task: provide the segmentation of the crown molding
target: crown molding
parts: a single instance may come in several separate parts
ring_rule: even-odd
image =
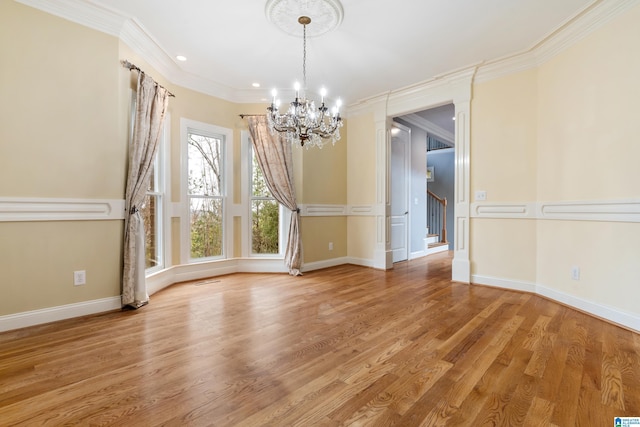
[[[239,90],[183,71],[179,67],[148,31],[133,18],[91,0],[15,0],[21,3],[90,28],[117,37],[166,78],[169,82],[189,89],[237,103],[261,103],[263,96],[248,90]],[[528,49],[524,51],[465,68],[461,74],[473,69],[475,82],[483,82],[539,66],[588,35],[618,15],[640,3],[640,0],[597,0],[565,21]],[[394,90],[358,101],[348,107],[356,110],[365,109],[372,104],[380,101],[393,102],[393,98],[399,95],[405,97],[414,93],[418,97],[425,87],[431,87],[444,79],[450,83],[452,78],[461,73],[453,71],[441,76],[407,87]]]
[[[581,40],[617,16],[635,6],[640,4],[640,0],[601,0],[584,9],[552,31],[537,44],[534,49],[537,64],[541,65],[569,47]]]
[[[430,121],[416,114],[409,114],[407,115],[403,115],[402,119],[409,123],[422,129],[428,133],[436,137],[442,141],[454,147],[455,142],[455,138],[454,134],[441,127]]]
[[[539,66],[547,62],[560,53],[581,40],[617,16],[636,5],[640,4],[640,0],[622,0],[618,1],[598,0],[562,23],[527,50],[483,63],[479,68],[475,78],[475,82],[484,82]]]
[[[74,0],[15,0],[23,4],[88,27],[117,37],[120,35],[120,31],[124,23],[128,18],[112,9],[97,4],[89,0],[84,1]]]

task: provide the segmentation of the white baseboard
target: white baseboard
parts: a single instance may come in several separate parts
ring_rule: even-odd
[[[121,309],[121,296],[116,296],[95,300],[30,311],[2,316],[0,316],[0,332],[32,326],[77,317],[115,310]]]
[[[471,280],[472,283],[484,285],[506,289],[512,290],[532,293],[536,293],[536,284],[522,281],[498,278],[489,276],[476,275],[472,275]]]
[[[640,333],[640,316],[636,314],[630,313],[611,307],[571,295],[557,290],[547,286],[528,282],[478,275],[472,275],[472,283],[497,287],[511,290],[527,292],[538,295],[587,313],[632,330]]]
[[[381,269],[383,269],[378,266],[377,267],[375,260],[371,259],[366,259],[351,257],[345,257],[345,263],[361,266],[365,267]]]
[[[308,263],[304,263],[301,270],[303,273],[306,272],[322,269],[350,263],[349,262],[347,257],[339,257],[341,258],[336,258],[325,260]]]
[[[427,252],[426,250],[422,250],[420,251],[411,252],[409,256],[409,260],[411,260],[423,257],[429,254]]]
[[[611,307],[567,294],[543,285],[537,284],[537,294],[561,303],[575,308],[579,310],[630,329],[640,333],[640,316],[636,314],[630,313]]]
[[[284,264],[283,259],[261,258],[235,258],[237,259],[215,261],[174,266],[151,275],[147,277],[147,292],[151,295],[175,283],[186,281],[196,280],[228,274],[237,273],[287,273],[288,271]]]

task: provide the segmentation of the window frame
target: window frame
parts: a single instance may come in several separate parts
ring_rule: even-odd
[[[230,218],[233,190],[233,130],[207,123],[181,118],[181,195],[181,206],[181,264],[189,264],[228,259],[233,257],[233,229],[228,226],[234,222]],[[191,241],[190,206],[191,196],[188,191],[189,166],[188,161],[188,137],[190,133],[221,139],[221,155],[222,183],[219,196],[209,196],[193,195],[198,198],[213,198],[220,199],[222,203],[222,230],[221,255],[208,257],[196,258],[191,258]]]

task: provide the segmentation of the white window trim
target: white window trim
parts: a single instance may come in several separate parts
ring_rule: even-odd
[[[233,130],[207,123],[181,118],[180,123],[181,157],[181,208],[180,212],[181,234],[181,246],[180,257],[181,264],[189,264],[229,259],[233,257],[233,220],[232,216],[233,192]],[[190,231],[188,187],[188,152],[187,135],[190,130],[207,134],[223,135],[223,156],[224,162],[223,169],[223,236],[222,249],[223,255],[219,257],[203,258],[192,259],[190,255]]]
[[[154,192],[146,192],[159,195],[161,202],[159,206],[160,210],[160,221],[159,232],[157,237],[159,242],[161,263],[158,265],[145,270],[146,276],[150,275],[167,268],[171,262],[171,233],[170,226],[171,222],[170,215],[170,200],[171,200],[170,187],[170,115],[166,114],[165,120],[157,152],[158,159],[157,180],[160,191]]]

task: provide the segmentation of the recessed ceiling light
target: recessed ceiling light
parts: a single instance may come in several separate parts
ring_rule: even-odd
[[[258,88],[260,87],[260,83],[256,82],[252,83],[252,85],[254,88]]]
[[[456,120],[455,116],[451,118],[453,119],[452,120],[456,121],[454,120]]]
[[[176,58],[179,61],[185,61],[188,59],[185,56],[181,55],[177,55]]]

